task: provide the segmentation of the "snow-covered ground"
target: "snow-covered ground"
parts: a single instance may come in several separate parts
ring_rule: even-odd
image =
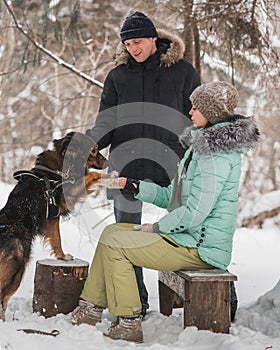
[[[104,313],[103,322],[96,327],[86,325],[72,326],[69,315],[59,315],[47,319],[32,312],[33,280],[36,260],[49,258],[49,249],[43,245],[39,239],[34,243],[33,258],[20,287],[10,301],[6,315],[6,322],[0,322],[0,350],[15,350],[84,350],[135,349],[136,347],[155,350],[172,349],[206,350],[264,350],[269,349],[280,350],[280,281],[279,267],[280,263],[280,228],[271,221],[266,222],[263,229],[238,229],[235,235],[233,256],[230,271],[238,275],[239,280],[236,285],[239,299],[239,307],[235,321],[230,330],[230,334],[215,334],[208,331],[199,331],[194,327],[182,329],[182,310],[177,308],[171,317],[162,316],[158,310],[157,271],[145,270],[145,280],[149,291],[150,301],[150,310],[143,324],[144,344],[137,345],[120,341],[113,341],[102,336],[102,331],[108,327],[113,318],[108,313]],[[114,220],[112,213],[112,209],[100,196],[94,199],[86,200],[83,205],[77,207],[74,214],[61,225],[63,244],[64,250],[78,258],[91,262],[95,247],[103,227]],[[154,222],[165,212],[150,205],[145,205],[143,222]],[[34,334],[25,334],[17,329],[32,328],[48,332],[57,329],[61,333],[56,337]],[[0,207],[4,206],[8,195],[13,186],[7,185],[0,182]]]

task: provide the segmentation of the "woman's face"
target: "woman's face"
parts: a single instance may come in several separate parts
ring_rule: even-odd
[[[208,122],[208,121],[201,112],[197,109],[195,105],[192,105],[192,107],[190,111],[189,112],[190,117],[191,115],[191,119],[193,123],[193,125],[197,128],[201,128],[206,126]]]

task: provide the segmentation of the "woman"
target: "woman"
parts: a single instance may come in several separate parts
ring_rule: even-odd
[[[105,335],[113,339],[120,339],[137,342],[143,342],[143,335],[141,325],[141,305],[133,265],[159,270],[172,271],[183,269],[207,269],[218,268],[226,270],[231,260],[232,244],[238,209],[238,190],[241,167],[241,154],[252,148],[258,139],[259,135],[254,119],[233,114],[238,102],[238,91],[228,82],[214,82],[197,87],[190,96],[192,107],[189,113],[194,127],[187,128],[180,138],[182,143],[187,149],[178,169],[177,174],[169,187],[162,187],[153,183],[124,178],[104,180],[105,187],[118,188],[134,193],[135,198],[168,209],[169,213],[153,224],[144,224],[135,228],[132,224],[114,224],[106,227],[100,238],[86,283],[82,292],[79,306],[73,311],[73,324],[87,323],[93,325],[101,321],[102,310],[108,307],[111,314],[118,316],[118,321],[114,322]]]

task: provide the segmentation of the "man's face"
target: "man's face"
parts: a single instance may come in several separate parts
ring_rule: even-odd
[[[124,43],[129,54],[138,62],[142,62],[146,61],[149,56],[156,52],[157,48],[156,46],[156,42],[157,38],[135,38],[133,39],[125,40]]]

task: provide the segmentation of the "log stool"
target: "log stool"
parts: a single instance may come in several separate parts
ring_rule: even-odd
[[[195,326],[199,329],[208,330],[215,332],[225,333],[229,333],[230,321],[230,281],[236,281],[238,277],[228,272],[217,269],[209,270],[194,270],[170,272],[159,271],[159,301],[161,313],[168,316],[172,314],[172,309],[178,307],[184,307],[184,328],[188,326]]]
[[[66,314],[74,310],[74,309],[78,304],[80,295],[82,291],[88,272],[88,262],[77,259],[70,261],[51,259],[37,260],[34,282],[33,307],[33,312],[38,312],[47,318],[48,317],[54,316],[60,313]]]

